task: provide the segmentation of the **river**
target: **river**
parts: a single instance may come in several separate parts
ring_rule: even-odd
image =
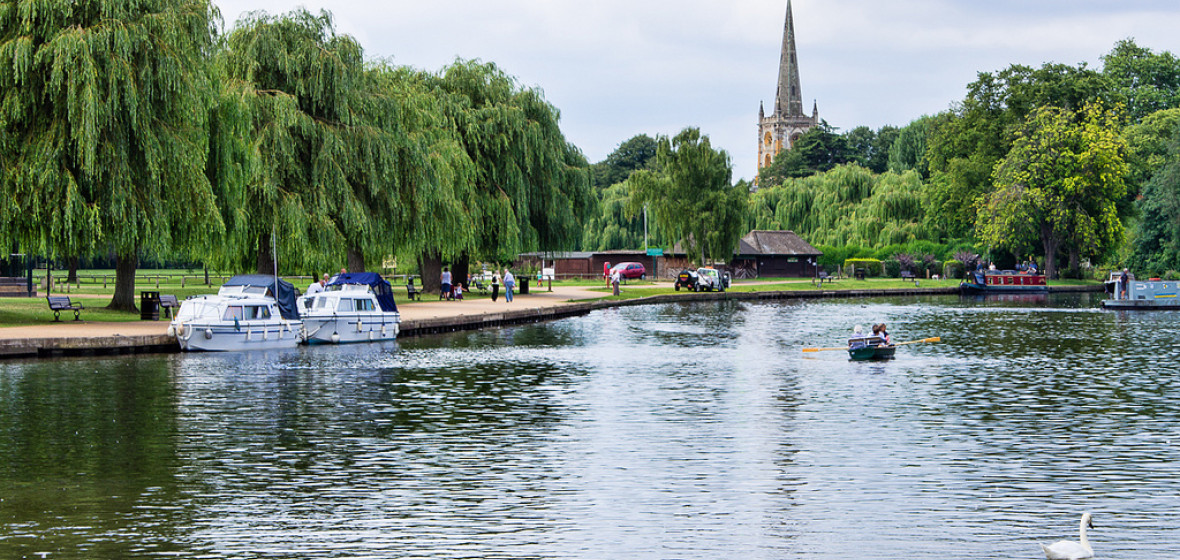
[[[1029,301],[919,297],[767,303],[719,302],[622,307],[555,322],[364,345],[254,353],[154,355],[0,362],[0,558],[308,558],[783,559],[1044,558],[1036,543],[1077,538],[1080,513],[1094,512],[1091,543],[1100,558],[1180,558],[1180,312],[1104,312],[1095,295],[1063,295]],[[941,342],[902,346],[892,362],[849,362],[845,351],[801,353],[804,346],[838,346],[854,326],[886,321],[895,341],[941,336]]]

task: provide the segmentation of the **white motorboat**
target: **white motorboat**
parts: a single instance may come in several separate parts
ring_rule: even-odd
[[[265,275],[239,275],[233,277],[220,288],[218,294],[192,297],[183,302],[169,328],[169,334],[175,336],[183,350],[211,351],[232,351],[258,349],[293,348],[302,340],[302,325],[296,308],[294,287],[288,282]]]
[[[301,314],[306,338],[308,343],[344,343],[392,340],[396,338],[399,330],[400,316],[394,301],[390,284],[377,273],[364,272],[339,274],[328,283],[324,291],[300,299]]]

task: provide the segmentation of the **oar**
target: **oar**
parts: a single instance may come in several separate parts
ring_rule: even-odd
[[[804,353],[811,352],[830,351],[835,350],[846,350],[849,348],[846,346],[842,347],[837,347],[815,348],[803,348],[802,350]]]
[[[941,341],[940,337],[930,337],[930,338],[896,343],[894,346],[898,346],[918,343],[931,342],[939,342]]]
[[[801,351],[805,353],[812,352],[843,350],[848,350],[847,346],[843,347],[808,348],[803,348]],[[924,339],[896,343],[895,346],[905,345],[926,342],[940,342],[940,337],[932,337]]]

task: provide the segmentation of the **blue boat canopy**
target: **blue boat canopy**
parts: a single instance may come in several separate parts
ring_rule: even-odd
[[[267,288],[271,296],[275,298],[282,318],[286,320],[298,320],[299,316],[296,301],[295,288],[291,283],[273,276],[257,274],[233,276],[223,286],[239,286],[262,287]]]
[[[326,286],[343,285],[368,285],[376,297],[383,312],[397,312],[398,310],[394,300],[390,283],[382,278],[379,273],[367,272],[360,272],[356,273],[345,273],[334,276]]]

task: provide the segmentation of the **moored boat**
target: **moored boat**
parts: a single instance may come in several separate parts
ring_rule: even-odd
[[[223,284],[216,295],[195,296],[183,301],[169,328],[169,334],[174,335],[183,350],[212,351],[232,351],[258,349],[293,348],[301,341],[302,326],[296,306],[294,287],[289,282],[266,275],[238,275]]]
[[[332,279],[322,292],[300,299],[303,325],[307,343],[342,343],[392,340],[396,338],[399,330],[400,316],[394,301],[390,284],[377,273],[343,273]]]
[[[874,360],[888,360],[894,357],[896,350],[896,346],[886,344],[882,337],[872,336],[866,337],[854,337],[849,339],[848,351],[850,359],[855,361]]]
[[[1122,298],[1120,293],[1116,291],[1111,298],[1103,300],[1103,307],[1113,309],[1180,309],[1180,281],[1153,279],[1145,281],[1132,280],[1128,282],[1126,298]]]
[[[969,274],[968,280],[960,283],[960,291],[965,295],[999,293],[1035,293],[1048,291],[1045,275],[1011,270],[1001,271],[976,271]]]

